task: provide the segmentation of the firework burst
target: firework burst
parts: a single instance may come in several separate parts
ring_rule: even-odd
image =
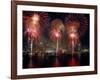
[[[83,14],[68,14],[70,15],[66,15],[65,20],[65,27],[71,27],[68,25],[73,25],[71,24],[76,25],[76,27],[78,31],[79,36],[83,36],[87,29],[88,25],[88,21],[87,17]]]
[[[50,36],[51,40],[55,41],[57,39],[61,39],[62,34],[61,31],[63,26],[63,22],[59,19],[56,19],[51,22],[51,27]]]
[[[88,26],[88,22],[86,17],[84,16],[86,15],[80,14],[69,14],[69,15],[65,17],[65,26],[68,38],[67,37],[68,43],[68,48],[71,49],[72,53],[74,53],[76,45],[78,45],[80,42],[80,37],[83,36],[86,31]]]
[[[51,25],[50,38],[52,40],[55,42],[56,42],[56,53],[59,49],[59,40],[60,40],[62,36],[62,32],[61,31],[63,26],[63,22],[59,19],[56,19],[52,21]]]
[[[34,39],[34,41],[38,41],[40,39],[42,32],[44,29],[48,24],[48,13],[40,12],[30,12],[30,15],[29,13],[23,17],[23,19],[25,26],[25,36],[27,34],[28,35],[28,39]]]

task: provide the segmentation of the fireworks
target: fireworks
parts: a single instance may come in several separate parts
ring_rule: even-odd
[[[39,12],[35,13],[37,12],[29,12],[32,14],[25,15],[23,19],[24,19],[25,29],[25,36],[27,33],[28,37],[28,40],[31,40],[32,39],[37,42],[38,41],[40,40],[41,34],[43,30],[43,29],[46,25],[47,23],[45,22],[48,22],[48,14],[46,13],[41,13],[43,12],[37,13]]]
[[[35,22],[36,22],[35,25],[39,20],[39,15],[35,13],[34,14],[32,17],[32,21]]]
[[[68,30],[68,27],[70,30],[70,27],[74,26],[72,27],[76,28],[77,32],[78,32],[79,36],[83,36],[87,29],[88,25],[88,21],[87,17],[83,14],[68,14],[70,15],[66,15],[65,20],[65,26]]]
[[[80,42],[80,38],[79,40],[80,36],[84,35],[85,32],[87,28],[87,22],[88,22],[86,17],[84,15],[80,14],[68,14],[70,15],[66,16],[65,21],[65,27],[67,32],[68,38],[67,37],[68,43],[68,48],[71,49],[72,53],[74,53],[76,45],[78,45]]]
[[[48,31],[51,31],[46,34],[48,35],[49,33],[50,39],[51,40],[55,42],[57,42],[57,48],[59,45],[58,46],[59,42],[59,41],[63,39],[62,37],[64,36],[65,37],[66,35],[66,39],[68,43],[66,46],[68,45],[68,49],[69,48],[74,51],[74,49],[76,46],[76,45],[80,43],[80,37],[83,36],[86,30],[88,25],[88,21],[84,14],[66,14],[64,18],[63,19],[65,20],[63,24],[63,20],[59,18],[55,19],[50,22],[49,21],[48,13],[42,12],[30,12],[30,14],[28,13],[24,16],[25,32],[25,36],[27,33],[28,37],[28,40],[32,40],[31,39],[35,42],[38,42],[40,40],[41,36],[46,36],[44,35],[43,35],[48,26],[48,23],[51,23],[51,27],[49,28],[50,30]]]
[[[51,40],[56,41],[56,40],[61,38],[61,32],[54,29],[52,31],[51,29],[50,36]]]
[[[62,34],[61,31],[63,26],[63,22],[59,19],[56,19],[52,21],[51,26],[50,36],[51,40],[55,41],[57,39],[61,39]]]
[[[47,59],[49,59],[48,55],[50,52],[50,56],[54,56],[54,58],[56,58],[54,66],[62,66],[66,59],[67,61],[67,62],[69,66],[75,66],[80,64],[75,61],[81,59],[80,53],[82,53],[82,49],[85,45],[87,47],[88,44],[87,43],[89,31],[88,27],[89,22],[87,18],[89,18],[89,15],[85,14],[81,14],[77,13],[78,14],[72,13],[63,13],[55,12],[57,13],[51,12],[43,12],[27,11],[23,11],[23,51],[24,51],[24,47],[27,52],[24,53],[26,53],[30,55],[30,68],[32,65],[33,57],[36,56],[37,56],[37,60],[39,55],[39,58],[43,59],[44,62],[46,58],[47,62],[46,63],[50,60]],[[59,61],[62,62],[61,65],[59,63]],[[44,66],[45,61],[44,63],[43,61],[43,66]],[[88,30],[87,33],[86,30],[87,30]],[[44,57],[48,56],[47,57],[47,58]],[[71,59],[73,60],[69,61]],[[85,35],[85,31],[86,33]],[[81,46],[82,44],[82,48]],[[43,53],[43,57],[42,55]],[[77,56],[78,54],[78,58]],[[65,58],[69,58],[67,59]]]
[[[70,36],[71,38],[75,38],[77,36],[73,33],[71,33]]]
[[[62,33],[61,32],[63,23],[60,19],[56,19],[52,21],[51,25],[51,29],[50,36],[51,40],[56,41],[57,45],[56,43],[56,52],[58,52],[59,48],[59,40],[61,39]]]
[[[28,18],[30,19],[26,21],[28,21],[26,25],[26,29],[25,34],[29,35],[28,36],[28,40],[32,40],[30,39],[35,40],[39,40],[40,35],[39,37],[40,34],[39,31],[40,26],[39,21],[39,15],[37,14],[33,14],[32,17]]]
[[[68,48],[71,49],[72,53],[74,53],[74,50],[76,46],[80,43],[79,39],[79,35],[77,33],[71,32],[73,33],[69,33],[68,36]]]

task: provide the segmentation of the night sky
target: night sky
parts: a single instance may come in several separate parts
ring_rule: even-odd
[[[48,23],[48,27],[47,25],[43,33],[43,34],[46,38],[50,38],[49,37],[48,33],[51,27],[51,23],[54,19],[58,19],[62,20],[63,23],[65,23],[65,16],[70,14],[74,14],[72,13],[64,13],[50,12],[45,12],[43,13],[48,13],[48,18],[49,22]],[[89,14],[81,14],[84,15],[86,17],[88,22],[87,21],[88,24],[87,29],[83,36],[80,37],[80,41],[82,45],[83,46],[87,48],[89,48]],[[35,11],[23,11],[23,16],[31,16],[34,12]],[[38,13],[40,12],[35,12]],[[78,14],[77,12],[76,14]],[[79,15],[81,15],[80,13]],[[23,41],[25,42],[25,40]],[[24,28],[23,27],[23,29],[24,29]],[[24,32],[24,31],[23,30],[23,32]],[[24,44],[25,44],[26,43],[24,43]]]

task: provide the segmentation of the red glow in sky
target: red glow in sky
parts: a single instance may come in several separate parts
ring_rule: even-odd
[[[76,37],[75,33],[71,33],[70,36],[71,38],[75,38]]]

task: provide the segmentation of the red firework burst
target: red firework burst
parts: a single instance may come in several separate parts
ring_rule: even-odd
[[[52,31],[51,29],[50,35],[50,39],[54,41],[58,40],[56,39],[60,40],[61,38],[61,32],[56,30],[57,29],[53,29]]]
[[[23,18],[24,23],[25,27],[26,31],[25,29],[25,35],[27,32],[28,36],[29,39],[39,40],[44,27],[45,27],[48,21],[48,14],[47,13],[39,12],[28,12],[27,11],[28,15],[24,15]],[[29,13],[30,13],[30,14],[29,15]]]
[[[32,20],[32,16],[34,16],[34,14],[38,14],[39,16],[39,22],[41,31],[43,31],[46,26],[47,26],[49,21],[48,20],[48,13],[42,12],[28,12],[24,13],[23,20],[26,28],[27,26]],[[26,14],[26,15],[25,16],[25,14]]]
[[[61,31],[63,23],[60,19],[56,19],[52,21],[51,26],[50,36],[51,40],[56,41],[57,39],[60,40],[62,35]]]
[[[85,32],[87,29],[88,25],[88,21],[87,17],[83,14],[68,14],[70,15],[66,15],[65,20],[65,26],[67,29],[72,26],[74,25],[74,28],[76,28],[79,34],[79,36],[83,36]]]

